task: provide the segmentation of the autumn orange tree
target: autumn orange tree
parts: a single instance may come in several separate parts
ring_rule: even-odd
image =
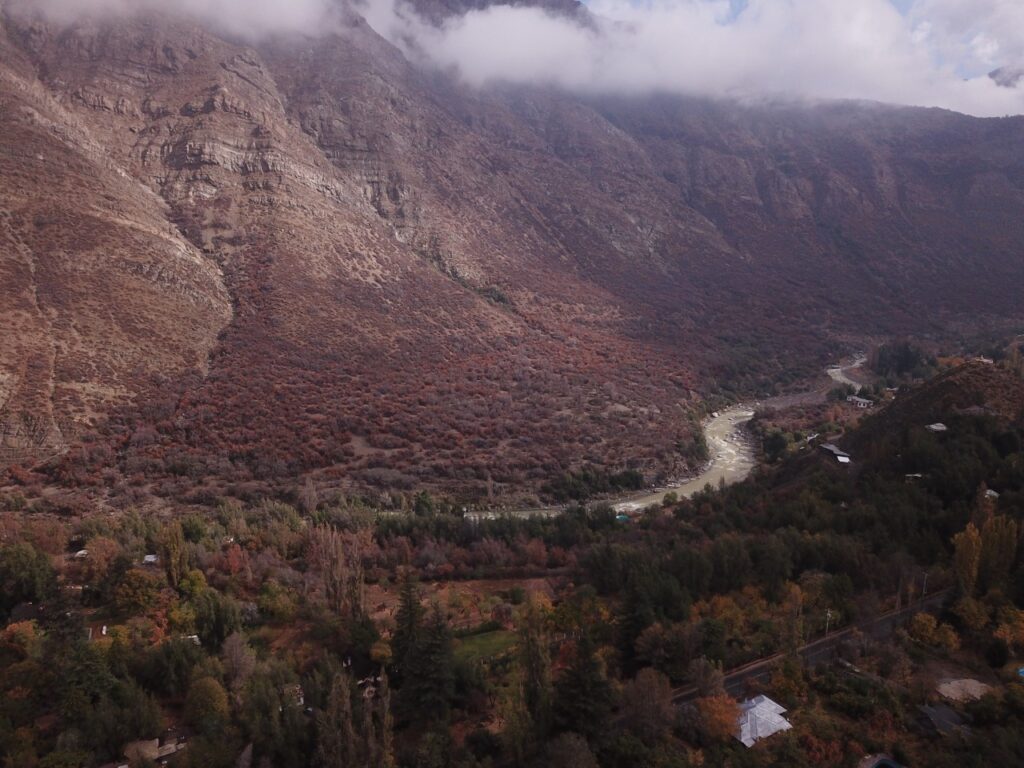
[[[709,742],[717,742],[726,741],[737,733],[740,708],[736,701],[726,693],[721,693],[712,696],[708,696],[698,699],[696,703],[699,728],[703,738]]]

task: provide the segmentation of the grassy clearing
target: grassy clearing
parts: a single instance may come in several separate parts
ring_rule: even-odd
[[[514,632],[503,630],[496,630],[462,638],[456,641],[455,650],[455,657],[461,661],[473,661],[490,659],[501,654],[514,646],[516,642],[516,636]]]

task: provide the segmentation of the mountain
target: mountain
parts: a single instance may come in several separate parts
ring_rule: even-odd
[[[948,112],[851,103],[748,105],[687,98],[580,96],[541,87],[469,89],[445,74],[415,66],[357,16],[321,37],[277,36],[252,44],[182,19],[153,14],[61,25],[7,10],[0,31],[0,322],[6,342],[0,351],[0,459],[24,463],[67,453],[57,473],[64,482],[102,486],[104,470],[142,487],[153,477],[194,485],[286,481],[312,471],[326,483],[397,490],[428,486],[471,495],[529,488],[585,463],[675,476],[700,461],[694,416],[700,398],[716,392],[757,391],[794,379],[853,342],[894,333],[948,335],[963,327],[1021,321],[1024,277],[1024,119],[980,120]],[[440,18],[465,4],[435,1],[431,14]]]
[[[1003,367],[981,360],[972,360],[946,372],[902,395],[863,423],[848,439],[850,445],[865,449],[881,440],[887,435],[900,434],[909,429],[921,429],[931,424],[944,422],[958,416],[988,416],[1001,423],[1024,423],[1024,380],[1016,373]]]

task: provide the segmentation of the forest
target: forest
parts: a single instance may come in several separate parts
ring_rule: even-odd
[[[942,433],[915,422],[889,423],[883,439],[856,441],[852,466],[842,467],[814,448],[791,451],[741,484],[664,502],[625,520],[605,504],[575,505],[557,517],[470,519],[452,504],[422,492],[403,510],[383,509],[360,497],[321,499],[311,483],[293,501],[227,499],[152,515],[132,509],[100,516],[38,505],[14,484],[3,494],[0,537],[0,748],[5,766],[279,766],[808,766],[857,765],[866,754],[888,754],[901,765],[1009,765],[1024,759],[1024,691],[1016,672],[1024,646],[1024,562],[1019,545],[1024,504],[1024,428],[993,410],[945,413]],[[765,693],[787,710],[792,728],[747,748],[734,738],[741,698]],[[953,674],[984,683],[983,696],[949,705],[961,724],[952,735],[935,736],[921,720],[941,702],[935,683]],[[899,607],[907,619],[883,638],[859,628]],[[800,648],[841,632],[829,658],[805,664]],[[769,658],[766,675],[737,686],[730,671]],[[580,483],[629,483],[629,479],[585,474],[562,481],[567,498]],[[924,591],[942,599],[931,608],[913,609]]]

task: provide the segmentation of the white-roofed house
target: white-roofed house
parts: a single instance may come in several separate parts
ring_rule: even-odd
[[[737,723],[737,729],[736,738],[748,748],[759,740],[792,728],[791,724],[782,716],[786,710],[782,706],[765,696],[760,695],[744,701],[740,704],[741,713]]]

